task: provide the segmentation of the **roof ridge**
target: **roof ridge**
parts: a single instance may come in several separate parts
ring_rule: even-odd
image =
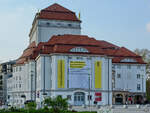
[[[46,8],[45,8],[41,10],[45,11],[43,10],[48,11],[61,12],[69,12],[74,13],[74,12],[68,9],[57,3],[55,3],[51,5]]]

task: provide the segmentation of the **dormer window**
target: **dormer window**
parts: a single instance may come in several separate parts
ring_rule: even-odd
[[[73,48],[69,51],[72,52],[78,52],[86,53],[90,52],[86,49],[81,47],[75,47],[77,48]]]
[[[57,23],[58,26],[61,26],[61,23]]]
[[[51,24],[48,22],[45,24],[48,26]]]
[[[121,62],[138,62],[134,59],[128,58],[124,58],[126,59],[121,60]]]
[[[72,24],[68,24],[69,27],[72,27]]]

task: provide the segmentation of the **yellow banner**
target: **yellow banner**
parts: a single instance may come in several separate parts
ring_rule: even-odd
[[[87,65],[86,64],[84,61],[71,61],[70,64],[70,68],[82,68]]]
[[[65,61],[63,60],[58,60],[57,65],[57,82],[58,88],[65,88]]]
[[[96,61],[95,64],[95,88],[102,88],[102,61]]]

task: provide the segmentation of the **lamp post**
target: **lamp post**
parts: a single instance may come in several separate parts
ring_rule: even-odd
[[[88,98],[89,102],[89,111],[91,111],[90,106],[90,74],[88,74],[89,80],[89,94]]]
[[[142,102],[144,99],[144,87],[143,83],[144,75],[142,75],[142,93],[143,97],[142,98]]]
[[[142,94],[144,91],[144,87],[143,83],[144,75],[142,75]]]
[[[33,74],[31,74],[31,100],[33,100]]]

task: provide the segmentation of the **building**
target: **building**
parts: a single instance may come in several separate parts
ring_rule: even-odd
[[[31,30],[29,35],[30,39],[29,46],[24,51],[21,57],[17,60],[16,64],[13,68],[13,77],[8,80],[8,89],[12,89],[8,91],[9,100],[7,100],[10,105],[20,106],[24,104],[24,102],[34,100],[40,107],[42,102],[46,97],[52,97],[61,96],[64,98],[68,98],[68,102],[72,105],[78,106],[85,105],[107,105],[125,102],[124,97],[139,93],[142,97],[145,92],[145,78],[146,80],[145,64],[140,56],[123,47],[119,47],[108,42],[100,40],[95,39],[81,34],[81,26],[80,28],[81,21],[76,17],[75,13],[63,7],[58,4],[54,4],[37,13],[33,22]],[[142,83],[141,85],[141,81],[137,81],[136,77],[143,75]],[[132,79],[127,78],[127,74],[133,76]],[[121,95],[122,95],[122,98],[118,98],[118,94]],[[140,68],[144,70],[141,71],[136,71]],[[132,80],[134,80],[134,86],[132,86]],[[131,68],[131,70],[125,69],[126,67]],[[139,91],[139,87],[144,89],[140,90]],[[129,95],[124,95],[127,93]],[[138,86],[138,89],[135,87]]]
[[[145,96],[146,90],[146,66],[141,57],[130,51],[125,48],[121,48],[114,54],[116,54],[118,55],[114,57],[112,61],[113,63],[112,69],[113,75],[112,73],[113,87],[113,104],[125,104],[127,101],[129,104],[131,100],[132,102],[130,103],[135,104],[141,104],[144,99],[146,95]]]
[[[7,101],[7,95],[6,97],[7,93],[7,79],[11,77],[12,77],[12,68],[15,63],[15,61],[8,61],[10,62],[1,63],[0,66],[0,105],[8,104],[6,103]]]

